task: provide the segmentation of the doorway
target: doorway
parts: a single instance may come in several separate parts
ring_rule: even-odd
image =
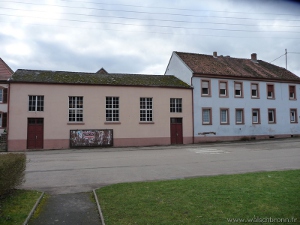
[[[43,142],[44,140],[43,133],[44,119],[42,118],[28,118],[27,140],[27,149],[43,149]]]
[[[171,118],[170,121],[171,129],[170,127],[171,133],[171,144],[183,144],[183,139],[182,122],[182,118]]]

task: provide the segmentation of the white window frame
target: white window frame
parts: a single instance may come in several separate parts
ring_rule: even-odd
[[[222,97],[227,97],[228,95],[228,82],[226,81],[219,81],[219,96]]]
[[[140,100],[140,122],[153,122],[153,98],[151,97],[141,97]]]
[[[236,124],[244,124],[244,109],[240,108],[236,108],[235,111],[235,120]],[[240,112],[240,119],[241,119],[239,122],[238,117],[238,112]]]
[[[259,98],[259,84],[257,83],[251,83],[251,98]],[[253,90],[257,91],[256,92],[256,95],[253,95]],[[257,87],[255,88],[257,89],[253,89],[253,86]]]
[[[106,99],[106,122],[119,122],[119,97],[115,97],[107,96]]]
[[[211,96],[211,92],[210,83],[212,81],[208,80],[201,80],[201,96],[205,97],[209,97]],[[207,93],[203,93],[205,92],[202,90],[207,89]],[[206,88],[206,84],[207,82],[207,86]]]
[[[212,125],[212,109],[210,108],[202,108],[202,124],[205,125]],[[209,120],[206,120],[207,119]]]
[[[44,110],[44,96],[40,95],[29,95],[28,98],[29,102],[28,100],[28,111],[33,112],[43,112]]]
[[[220,124],[223,125],[228,125],[229,123],[229,109],[227,108],[220,108]],[[224,119],[225,117],[225,121]]]
[[[254,108],[256,109],[252,109],[252,115],[251,113],[252,117],[252,124],[260,124],[260,109]],[[256,113],[257,113],[256,117],[256,121],[253,119],[255,118],[253,114]]]
[[[238,98],[243,98],[243,82],[234,82],[234,96]],[[240,93],[241,94],[236,94],[236,91],[239,91]],[[237,87],[239,84],[240,88],[238,89]]]
[[[275,99],[275,85],[273,84],[267,84],[267,99]],[[269,92],[269,86],[273,87],[272,88],[272,92]],[[268,94],[271,93],[271,95]]]
[[[276,123],[276,109],[275,109],[271,108],[273,109],[268,109],[268,123],[272,123],[272,124]],[[270,114],[271,116],[271,121],[270,118]]]
[[[69,115],[68,121],[71,123],[82,123],[83,121],[83,96],[69,96]],[[74,115],[74,118],[73,116],[71,117],[70,115]],[[75,119],[72,119],[73,118]]]
[[[290,123],[298,123],[298,118],[297,109],[295,108],[291,109],[290,110]],[[291,115],[294,114],[293,116]]]
[[[173,113],[181,113],[182,111],[182,98],[170,98],[170,112]]]

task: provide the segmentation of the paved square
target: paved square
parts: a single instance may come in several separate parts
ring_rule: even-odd
[[[290,139],[276,139],[261,141],[221,143],[168,146],[121,148],[87,149],[77,149],[28,152],[27,157],[26,181],[22,187],[24,188],[42,190],[51,194],[74,193],[88,191],[106,185],[123,182],[146,181],[152,180],[179,179],[190,177],[225,174],[292,169],[300,169],[300,138],[292,138]]]

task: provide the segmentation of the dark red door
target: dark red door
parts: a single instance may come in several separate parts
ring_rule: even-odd
[[[183,140],[182,123],[182,118],[171,118],[171,144],[183,144]]]
[[[42,149],[43,147],[43,139],[44,141],[43,134],[43,122],[44,122],[43,118],[28,118],[28,122],[27,141],[27,149]]]

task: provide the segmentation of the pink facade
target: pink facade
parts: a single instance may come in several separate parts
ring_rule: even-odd
[[[171,118],[182,118],[182,132],[183,144],[193,143],[192,99],[192,89],[187,88],[120,86],[90,85],[54,84],[47,84],[11,83],[10,88],[10,109],[9,124],[8,151],[25,151],[28,147],[28,138],[29,134],[28,125],[29,118],[43,118],[43,138],[42,149],[63,149],[70,148],[70,130],[99,129],[113,129],[113,146],[138,146],[161,145],[171,145]],[[83,97],[83,122],[69,122],[69,96],[79,96]],[[106,96],[118,97],[119,101],[119,122],[106,122]],[[152,110],[153,122],[140,122],[140,98],[151,98],[153,103]],[[44,96],[44,106],[43,111],[29,111],[29,96]],[[182,99],[182,112],[170,112],[170,98],[178,98]]]

